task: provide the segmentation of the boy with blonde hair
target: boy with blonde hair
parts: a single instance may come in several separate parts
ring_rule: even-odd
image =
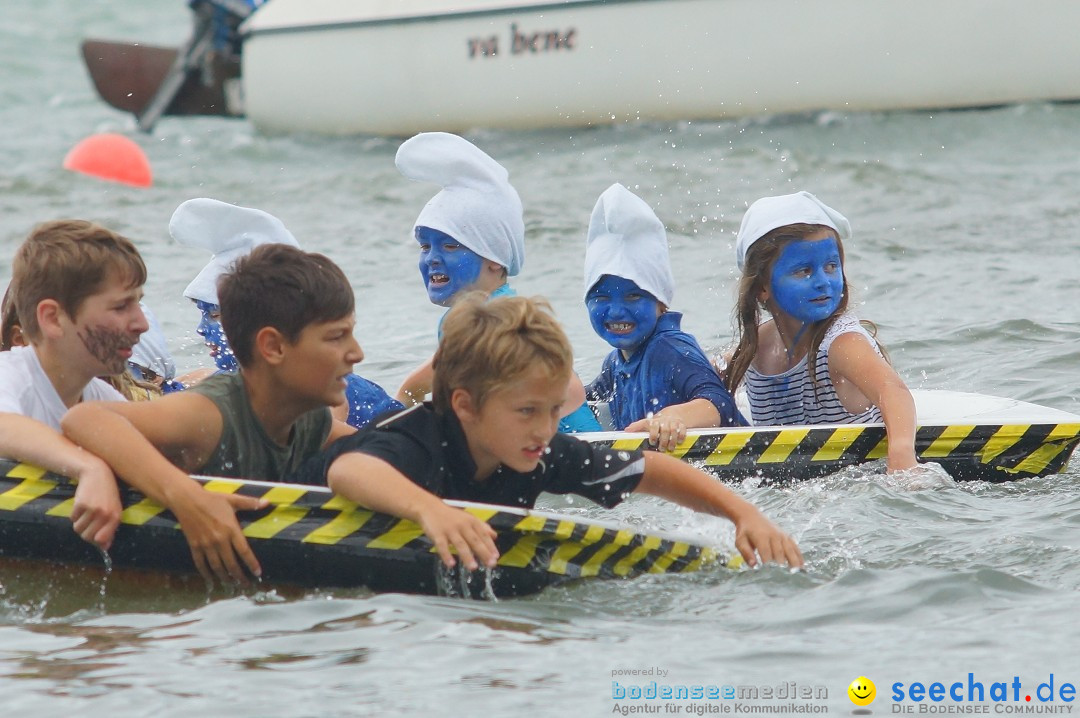
[[[593,445],[557,431],[572,369],[572,352],[567,338],[545,302],[509,296],[486,302],[483,296],[468,295],[448,313],[434,361],[433,407],[418,405],[386,419],[373,428],[337,442],[305,471],[324,476],[335,493],[375,510],[411,519],[423,528],[446,565],[454,565],[453,548],[471,571],[481,563],[494,567],[498,558],[493,529],[464,511],[447,505],[440,499],[454,499],[531,508],[541,492],[578,494],[610,508],[634,491],[656,495],[689,507],[729,518],[736,524],[736,546],[749,564],[773,561],[799,567],[803,562],[796,544],[748,503],[708,475],[672,457],[649,451],[620,451]]]
[[[104,459],[125,481],[174,512],[187,538],[196,568],[207,578],[247,583],[244,567],[257,577],[262,572],[232,510],[265,508],[266,502],[240,496],[211,494],[190,478],[189,473],[273,481],[282,480],[330,441],[356,430],[331,418],[330,407],[344,402],[347,375],[364,356],[354,336],[354,294],[342,270],[327,257],[284,244],[263,244],[239,260],[218,282],[223,327],[241,370],[211,376],[187,391],[170,394],[152,402],[84,404],[68,412],[62,426],[70,438]]]
[[[34,464],[78,481],[71,518],[74,530],[85,540],[105,550],[111,545],[120,517],[121,507],[115,476],[104,461],[74,445],[60,434],[61,418],[68,409],[85,400],[123,400],[122,396],[98,376],[122,374],[140,336],[149,326],[139,306],[147,268],[130,240],[97,224],[79,219],[46,222],[34,228],[16,252],[3,320],[4,345],[13,345],[0,354],[0,456]],[[21,337],[11,335],[17,324]],[[13,346],[24,339],[29,346]]]

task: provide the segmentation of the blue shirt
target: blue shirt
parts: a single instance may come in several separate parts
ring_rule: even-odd
[[[516,296],[516,291],[513,290],[508,283],[504,283],[490,294],[488,300],[500,297],[509,296]],[[449,310],[440,318],[437,330],[437,338],[441,340],[442,336],[442,325]]]
[[[349,408],[347,423],[359,429],[364,427],[377,416],[389,411],[398,411],[404,408],[402,404],[390,396],[378,385],[356,374],[348,374],[346,380],[346,396]]]
[[[678,312],[666,312],[660,316],[653,334],[626,360],[619,350],[612,351],[605,360],[599,376],[585,388],[588,400],[608,401],[616,428],[622,431],[628,425],[668,406],[682,404],[698,398],[707,399],[717,407],[723,426],[748,425],[737,408],[733,398],[693,337],[680,329],[682,314]]]
[[[597,432],[605,430],[585,401],[576,410],[561,419],[558,426],[558,432],[563,433]]]

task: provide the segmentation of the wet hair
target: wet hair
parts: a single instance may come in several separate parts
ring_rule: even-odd
[[[452,392],[457,389],[465,389],[479,409],[489,396],[517,380],[534,367],[543,367],[554,381],[567,382],[572,371],[572,349],[566,334],[552,313],[550,305],[543,298],[501,297],[488,301],[483,292],[469,292],[462,297],[447,314],[442,326],[443,334],[433,360],[433,401],[436,412],[450,412]]]
[[[322,254],[307,252],[289,245],[273,243],[258,246],[235,263],[233,269],[220,277],[217,285],[221,314],[221,323],[230,347],[240,365],[248,366],[254,357],[256,335],[263,328],[272,327],[281,333],[289,343],[297,342],[303,330],[311,324],[334,321],[351,316],[356,311],[353,290],[342,270],[331,260]]]
[[[757,299],[770,283],[773,264],[785,246],[821,230],[828,230],[836,240],[844,275],[843,292],[838,307],[828,318],[814,323],[810,330],[811,343],[808,352],[808,366],[811,382],[816,387],[816,364],[814,360],[825,334],[835,321],[848,307],[850,294],[845,265],[843,244],[833,229],[822,225],[794,224],[780,227],[769,232],[751,246],[746,256],[742,277],[739,282],[734,316],[739,340],[722,378],[733,393],[738,387],[758,350],[758,332],[763,304]],[[873,337],[878,329],[872,322],[862,321]],[[884,347],[879,346],[884,356],[888,360]]]
[[[44,299],[54,299],[68,316],[74,318],[87,298],[101,291],[110,279],[117,277],[129,288],[143,286],[147,276],[146,267],[134,244],[128,239],[96,223],[71,219],[46,222],[35,227],[16,252],[12,267],[13,305],[24,335],[31,341],[39,339],[41,334],[37,319],[37,307]]]

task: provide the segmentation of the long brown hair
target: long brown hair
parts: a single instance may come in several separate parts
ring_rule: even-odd
[[[730,391],[734,392],[744,376],[758,350],[759,337],[758,332],[763,304],[757,299],[769,283],[773,264],[785,246],[824,229],[829,230],[837,241],[844,281],[842,294],[838,307],[829,317],[814,324],[811,329],[811,341],[808,353],[808,366],[812,384],[816,384],[816,363],[813,359],[827,330],[846,309],[849,302],[849,287],[845,269],[843,244],[833,229],[822,225],[792,224],[772,230],[754,243],[747,253],[742,276],[738,286],[738,296],[734,314],[739,340],[723,377]]]

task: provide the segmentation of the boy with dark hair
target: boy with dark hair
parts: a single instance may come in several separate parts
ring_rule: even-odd
[[[106,464],[60,435],[60,421],[67,409],[85,400],[123,400],[122,396],[97,376],[120,374],[147,324],[139,305],[147,270],[135,246],[127,239],[95,223],[79,220],[58,220],[36,226],[16,252],[3,314],[3,343],[10,351],[0,352],[0,456],[27,462],[70,477],[78,482],[71,516],[74,529],[84,539],[107,551],[119,522],[121,506],[114,476]]]
[[[213,375],[189,390],[138,404],[98,403],[75,407],[63,420],[64,431],[70,438],[99,456],[136,489],[166,506],[176,515],[189,542],[196,567],[204,576],[243,582],[247,581],[237,556],[255,576],[261,570],[230,508],[255,509],[266,502],[208,493],[187,475],[191,473],[275,481],[283,479],[326,444],[356,430],[331,418],[329,407],[344,401],[345,377],[364,356],[354,337],[354,295],[341,269],[326,257],[283,244],[265,244],[238,260],[232,272],[224,275],[218,283],[224,329],[241,367],[239,372]]]
[[[411,519],[421,526],[446,564],[453,566],[452,547],[471,570],[480,562],[493,567],[498,559],[492,528],[464,511],[445,504],[441,499],[455,499],[532,508],[540,492],[579,494],[609,508],[634,491],[653,494],[695,509],[730,518],[736,525],[736,546],[749,564],[774,561],[797,567],[803,562],[796,544],[747,502],[698,469],[664,454],[597,447],[556,431],[565,400],[573,361],[569,342],[545,303],[518,297],[486,300],[474,294],[463,299],[447,314],[443,337],[434,358],[433,407],[419,405],[387,418],[373,428],[343,439],[305,467],[305,474],[325,475],[335,493],[375,510]]]
[[[238,372],[239,366],[222,327],[217,281],[239,258],[261,244],[284,244],[299,248],[300,244],[280,219],[262,210],[239,206],[209,198],[195,198],[183,202],[174,212],[169,223],[170,236],[180,244],[214,252],[209,261],[184,290],[184,296],[193,301],[201,316],[196,332],[204,339],[218,371]],[[378,385],[357,374],[350,373],[346,378],[346,402],[332,409],[333,416],[359,429],[382,413],[403,408],[402,404],[393,399]],[[191,385],[212,373],[204,369],[185,374],[184,384]]]

